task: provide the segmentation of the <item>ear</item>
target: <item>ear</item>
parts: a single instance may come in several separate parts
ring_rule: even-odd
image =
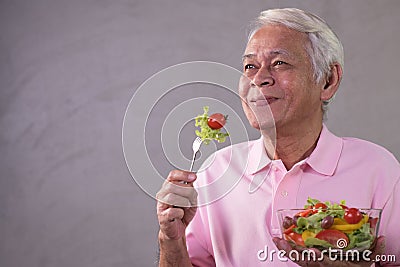
[[[321,100],[323,101],[327,101],[331,99],[334,96],[338,89],[342,78],[342,67],[337,63],[335,63],[331,65],[331,67],[330,76],[328,77],[324,86],[321,90]]]

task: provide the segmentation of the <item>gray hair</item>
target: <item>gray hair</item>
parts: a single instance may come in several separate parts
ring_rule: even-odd
[[[325,21],[319,17],[311,13],[295,8],[286,8],[282,9],[272,9],[261,12],[260,14],[252,24],[249,35],[248,40],[261,28],[264,26],[274,24],[281,24],[287,27],[307,34],[311,45],[306,47],[307,52],[310,58],[314,72],[314,77],[316,82],[320,82],[323,78],[329,78],[331,74],[331,65],[334,63],[338,63],[343,69],[344,65],[344,54],[343,47],[337,36]],[[323,101],[323,111],[325,112],[329,103],[332,100]]]

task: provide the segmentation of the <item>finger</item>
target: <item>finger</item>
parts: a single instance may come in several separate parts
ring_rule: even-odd
[[[383,255],[385,252],[385,237],[383,236],[379,236],[381,237],[376,238],[374,247],[372,249],[372,254],[368,257],[371,259],[376,259],[378,255]]]
[[[169,182],[164,184],[161,190],[157,193],[156,198],[159,202],[170,205],[176,205],[175,201],[178,199],[185,198],[187,203],[185,207],[193,207],[197,205],[197,197],[198,193],[197,192],[193,187],[194,186],[183,186],[177,185]],[[168,208],[162,206],[163,209]]]
[[[288,255],[292,249],[292,247],[288,241],[287,243],[287,241],[277,237],[275,237],[274,236],[273,241],[279,250],[284,250]]]
[[[163,203],[171,206],[180,207],[191,207],[193,206],[190,200],[186,197],[181,196],[173,193],[166,193],[164,196],[159,199],[158,200]]]
[[[285,251],[286,254],[285,254],[290,260],[295,262],[300,265],[300,263],[293,258],[292,260],[291,255],[293,255],[293,251],[294,249],[291,244],[287,241],[283,239],[274,237],[273,240],[279,250],[281,250]],[[304,266],[306,265],[302,265],[300,266]]]
[[[163,211],[158,217],[160,228],[160,232],[162,232],[165,236],[169,238],[169,239],[176,240],[181,239],[184,234],[184,229],[185,227],[182,221],[183,216],[184,218],[184,213],[183,209],[179,208],[170,208],[168,209]]]
[[[377,238],[374,250],[374,253],[379,254],[384,254],[385,252],[385,247],[386,249],[385,242],[385,237],[383,236],[381,236]]]
[[[175,221],[176,220],[181,220],[184,216],[184,210],[180,208],[169,208],[161,212],[160,217],[160,224],[167,224]]]
[[[317,259],[320,257],[321,253],[318,249],[308,249],[304,247],[297,245],[291,245],[291,243],[286,240],[280,238],[275,237],[273,240],[279,250],[284,250],[286,254],[287,257],[292,261],[301,266],[309,266],[313,267],[317,266],[321,266]],[[308,252],[304,253],[305,250],[308,250]],[[309,262],[308,260],[309,257]]]
[[[197,177],[195,173],[181,170],[174,170],[170,172],[167,178],[167,181],[175,183],[176,182],[184,182],[191,183],[195,181]]]
[[[198,193],[197,192],[192,185],[186,186],[177,185],[172,183],[168,183],[164,185],[165,192],[171,193],[185,198],[186,198],[191,202],[189,203],[195,204],[197,201],[197,197]]]

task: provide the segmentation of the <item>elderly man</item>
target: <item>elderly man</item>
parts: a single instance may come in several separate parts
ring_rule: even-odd
[[[251,126],[259,130],[262,137],[258,140],[234,145],[217,152],[213,162],[202,172],[197,174],[176,170],[171,172],[157,196],[158,200],[157,210],[160,227],[159,237],[160,249],[160,266],[297,266],[370,266],[372,262],[363,261],[355,263],[332,261],[325,256],[324,261],[312,262],[298,261],[297,264],[270,251],[281,249],[289,251],[288,243],[280,238],[281,234],[277,214],[279,208],[302,208],[308,197],[337,203],[344,199],[352,206],[383,209],[380,232],[384,237],[378,239],[374,253],[382,253],[384,242],[386,246],[385,254],[394,254],[400,262],[400,233],[397,229],[400,219],[400,214],[396,205],[400,207],[400,166],[396,159],[383,148],[368,142],[353,138],[340,138],[332,134],[322,122],[326,106],[337,91],[342,77],[343,61],[343,50],[340,41],[324,21],[312,14],[296,9],[275,9],[262,12],[253,26],[243,57],[243,76],[239,88],[243,108]],[[214,182],[238,179],[228,191],[225,183]],[[207,186],[207,190],[197,194],[195,189]],[[254,182],[257,190],[250,190]]]

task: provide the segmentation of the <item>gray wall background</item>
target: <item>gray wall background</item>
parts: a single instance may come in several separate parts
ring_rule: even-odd
[[[400,110],[397,103],[400,96],[399,53],[400,0],[373,0],[241,1],[179,1],[77,0],[65,1],[35,0],[2,0],[0,4],[0,156],[0,266],[8,267],[83,266],[154,266],[156,252],[157,226],[154,200],[143,192],[132,179],[126,167],[122,151],[121,136],[124,112],[134,92],[147,78],[166,67],[187,61],[206,60],[220,62],[240,69],[240,58],[245,44],[247,23],[262,10],[267,8],[293,6],[315,12],[327,20],[343,41],[346,53],[345,74],[341,88],[330,110],[327,124],[337,135],[354,136],[370,140],[384,146],[400,158],[399,118]],[[163,165],[161,172],[168,173],[168,165]],[[161,148],[154,148],[153,154],[162,153]],[[256,133],[249,130],[250,136],[257,137]],[[153,132],[154,138],[159,138],[159,133]]]

